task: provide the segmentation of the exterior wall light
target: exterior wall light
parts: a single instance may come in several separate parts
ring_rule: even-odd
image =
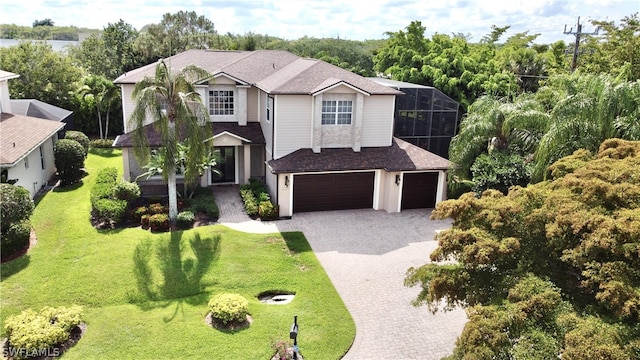
[[[399,186],[401,179],[401,178],[400,174],[396,174],[395,177],[395,184]]]

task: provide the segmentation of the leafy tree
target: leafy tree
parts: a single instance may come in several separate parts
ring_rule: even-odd
[[[205,142],[210,136],[210,129],[208,125],[208,112],[194,86],[192,81],[206,78],[209,74],[204,70],[195,66],[188,66],[175,73],[170,69],[164,61],[160,61],[156,66],[154,78],[147,77],[136,84],[132,96],[137,101],[131,117],[134,129],[134,151],[139,163],[144,164],[148,163],[150,151],[143,127],[148,117],[152,121],[156,129],[160,132],[164,151],[163,176],[168,185],[169,201],[169,216],[171,221],[175,222],[177,215],[176,172],[176,165],[179,154],[178,144],[180,137],[184,138],[189,150],[188,159],[202,159],[210,148]],[[199,165],[193,161],[187,161],[185,171],[193,171]]]
[[[33,26],[34,28],[40,26],[47,26],[52,27],[54,26],[54,22],[50,19],[48,18],[46,18],[42,20],[36,20],[33,22]]]
[[[524,187],[514,187],[506,195],[494,190],[485,191],[479,199],[472,193],[438,204],[431,217],[435,219],[452,218],[452,227],[436,235],[439,246],[430,256],[432,263],[409,269],[404,283],[408,286],[420,286],[421,290],[413,304],[426,305],[434,312],[441,307],[448,309],[458,306],[468,307],[469,321],[457,343],[452,359],[475,358],[482,359],[499,358],[510,359],[526,350],[527,343],[532,345],[530,349],[556,357],[575,359],[593,358],[626,359],[637,358],[640,334],[640,275],[638,271],[640,240],[640,179],[637,175],[640,164],[640,142],[617,139],[603,141],[596,155],[583,149],[551,165],[551,180]]]
[[[525,186],[529,183],[532,169],[530,165],[526,163],[524,158],[518,154],[499,151],[492,151],[492,152],[478,156],[471,167],[472,178],[471,183],[472,183],[471,190],[478,195],[489,189],[496,189],[506,194],[511,186]]]
[[[112,80],[126,72],[145,65],[140,55],[135,49],[135,42],[139,35],[138,31],[134,29],[132,25],[127,23],[121,19],[116,23],[110,23],[103,29],[102,36],[105,47],[106,56],[111,65],[109,72],[102,75]]]
[[[108,137],[110,112],[112,103],[119,99],[119,88],[113,84],[113,82],[100,75],[90,75],[82,79],[82,86],[79,91],[83,98],[90,96],[92,99],[97,112],[100,139],[104,139]],[[103,110],[106,111],[106,115],[104,127],[103,128],[102,115]]]
[[[0,49],[0,69],[21,75],[20,77],[9,82],[9,87],[11,98],[18,99],[33,98],[63,108],[70,108],[76,83],[81,77],[80,69],[74,66],[68,57],[63,54],[54,52],[50,45],[42,43],[32,43],[28,41],[22,41],[18,45]]]

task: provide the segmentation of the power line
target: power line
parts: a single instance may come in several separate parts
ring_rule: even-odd
[[[581,35],[597,35],[599,30],[598,26],[593,33],[582,33],[582,24],[580,24],[580,17],[578,17],[577,30],[575,33],[571,27],[569,31],[566,30],[566,24],[563,32],[564,34],[575,35],[576,40],[575,41],[573,56],[571,67],[572,73],[576,69],[578,57],[580,40]]]

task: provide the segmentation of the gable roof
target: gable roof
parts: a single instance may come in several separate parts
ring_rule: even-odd
[[[11,105],[12,113],[19,115],[29,116],[44,119],[57,121],[61,121],[69,117],[73,112],[47,103],[34,99],[10,99]]]
[[[0,81],[6,81],[10,79],[18,78],[20,75],[6,71],[2,70],[0,70]]]
[[[336,66],[317,59],[302,58],[286,51],[280,50],[233,51],[206,50],[192,49],[165,59],[165,63],[174,71],[178,71],[192,64],[207,70],[213,77],[223,74],[273,94],[301,94],[312,95],[323,89],[339,83],[344,83],[365,93],[370,94],[399,95],[403,93]],[[133,84],[141,80],[146,76],[154,76],[156,62],[126,73],[117,78],[113,83],[124,84]]]
[[[447,170],[450,164],[448,160],[398,138],[394,138],[391,146],[383,147],[372,147],[362,148],[360,152],[356,152],[349,148],[323,148],[320,153],[315,153],[310,149],[300,149],[276,160],[269,160],[267,163],[274,173],[292,173],[315,172],[361,170],[381,169],[389,171]]]
[[[5,166],[13,166],[22,159],[64,127],[65,123],[46,120],[33,117],[4,113],[0,114],[0,165]]]

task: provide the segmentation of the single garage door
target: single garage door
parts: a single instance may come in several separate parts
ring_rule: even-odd
[[[438,177],[438,173],[432,172],[427,173],[405,173],[403,177],[402,204],[402,209],[435,208]]]
[[[375,172],[357,172],[352,173],[313,174],[309,175],[295,175],[293,183],[294,188],[293,193],[294,198],[293,201],[294,212],[302,212],[335,210],[369,208],[373,207],[374,180],[375,176]]]

